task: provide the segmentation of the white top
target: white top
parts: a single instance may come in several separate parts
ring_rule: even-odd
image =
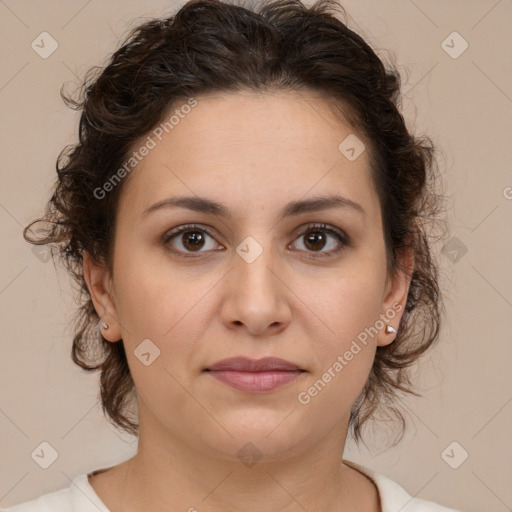
[[[75,477],[70,487],[43,495],[34,500],[25,502],[0,511],[1,512],[110,512],[89,483],[87,474],[83,473]],[[433,502],[411,497],[405,490],[396,483],[383,475],[352,462],[344,460],[345,464],[367,475],[376,485],[380,497],[382,512],[462,512],[455,509],[447,508]]]

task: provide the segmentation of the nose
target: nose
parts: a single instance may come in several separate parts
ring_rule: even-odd
[[[221,320],[228,329],[246,330],[248,334],[255,336],[262,336],[279,333],[289,324],[292,315],[290,301],[291,291],[284,268],[277,259],[271,249],[265,249],[254,259],[245,256],[254,250],[254,246],[246,246],[240,245],[238,253],[233,256],[233,265],[224,282],[224,295],[220,312]],[[250,249],[244,253],[243,249],[248,247]]]

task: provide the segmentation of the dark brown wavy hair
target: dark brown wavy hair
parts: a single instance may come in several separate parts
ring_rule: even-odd
[[[100,200],[95,193],[120,169],[139,140],[160,124],[172,106],[202,94],[246,90],[315,91],[341,111],[369,145],[372,175],[380,200],[389,272],[402,268],[398,256],[407,248],[414,250],[415,262],[407,302],[395,341],[378,349],[367,383],[352,408],[349,428],[357,442],[362,439],[361,426],[379,412],[400,422],[401,440],[406,422],[397,401],[400,392],[414,394],[408,369],[438,339],[443,306],[438,281],[439,270],[430,246],[434,224],[438,223],[442,196],[435,185],[436,169],[435,149],[429,136],[416,137],[409,132],[400,111],[400,75],[395,66],[380,59],[362,37],[347,27],[344,8],[332,0],[321,0],[309,7],[296,0],[254,2],[250,6],[211,0],[191,0],[170,17],[147,20],[134,29],[104,67],[93,67],[85,76],[76,99],[61,90],[61,96],[69,107],[81,111],[78,143],[64,147],[56,162],[57,180],[43,217],[28,224],[22,234],[32,244],[51,244],[52,255],[60,259],[78,286],[79,292],[71,359],[86,371],[100,371],[102,410],[115,427],[137,436],[137,418],[129,414],[135,389],[122,342],[114,344],[104,339],[98,327],[99,319],[83,276],[83,251],[111,270],[117,204],[124,185],[122,181]],[[33,232],[38,222],[44,226]]]

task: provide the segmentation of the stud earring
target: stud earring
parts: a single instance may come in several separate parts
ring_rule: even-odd
[[[395,333],[397,332],[392,326],[388,325],[386,327],[386,333]]]
[[[108,329],[109,325],[104,322],[101,323],[101,328],[104,329]]]

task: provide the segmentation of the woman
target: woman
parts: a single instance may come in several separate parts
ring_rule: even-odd
[[[382,63],[365,41],[336,17],[334,3],[320,2],[309,9],[297,1],[279,1],[250,8],[208,0],[188,2],[174,16],[139,25],[100,73],[86,78],[81,99],[67,102],[82,111],[79,141],[58,160],[58,180],[44,219],[52,224],[42,235],[24,234],[31,243],[53,243],[83,292],[71,354],[75,363],[88,370],[101,372],[101,406],[114,425],[138,436],[138,454],[120,465],[77,476],[70,487],[8,509],[15,512],[84,510],[117,512],[174,510],[207,511],[448,511],[444,506],[414,498],[388,478],[342,458],[348,434],[360,441],[366,421],[392,415],[404,422],[393,400],[396,391],[413,391],[406,370],[438,340],[441,306],[436,265],[431,256],[425,221],[438,214],[440,198],[434,191],[434,149],[428,139],[411,136],[399,111],[399,74]]]

